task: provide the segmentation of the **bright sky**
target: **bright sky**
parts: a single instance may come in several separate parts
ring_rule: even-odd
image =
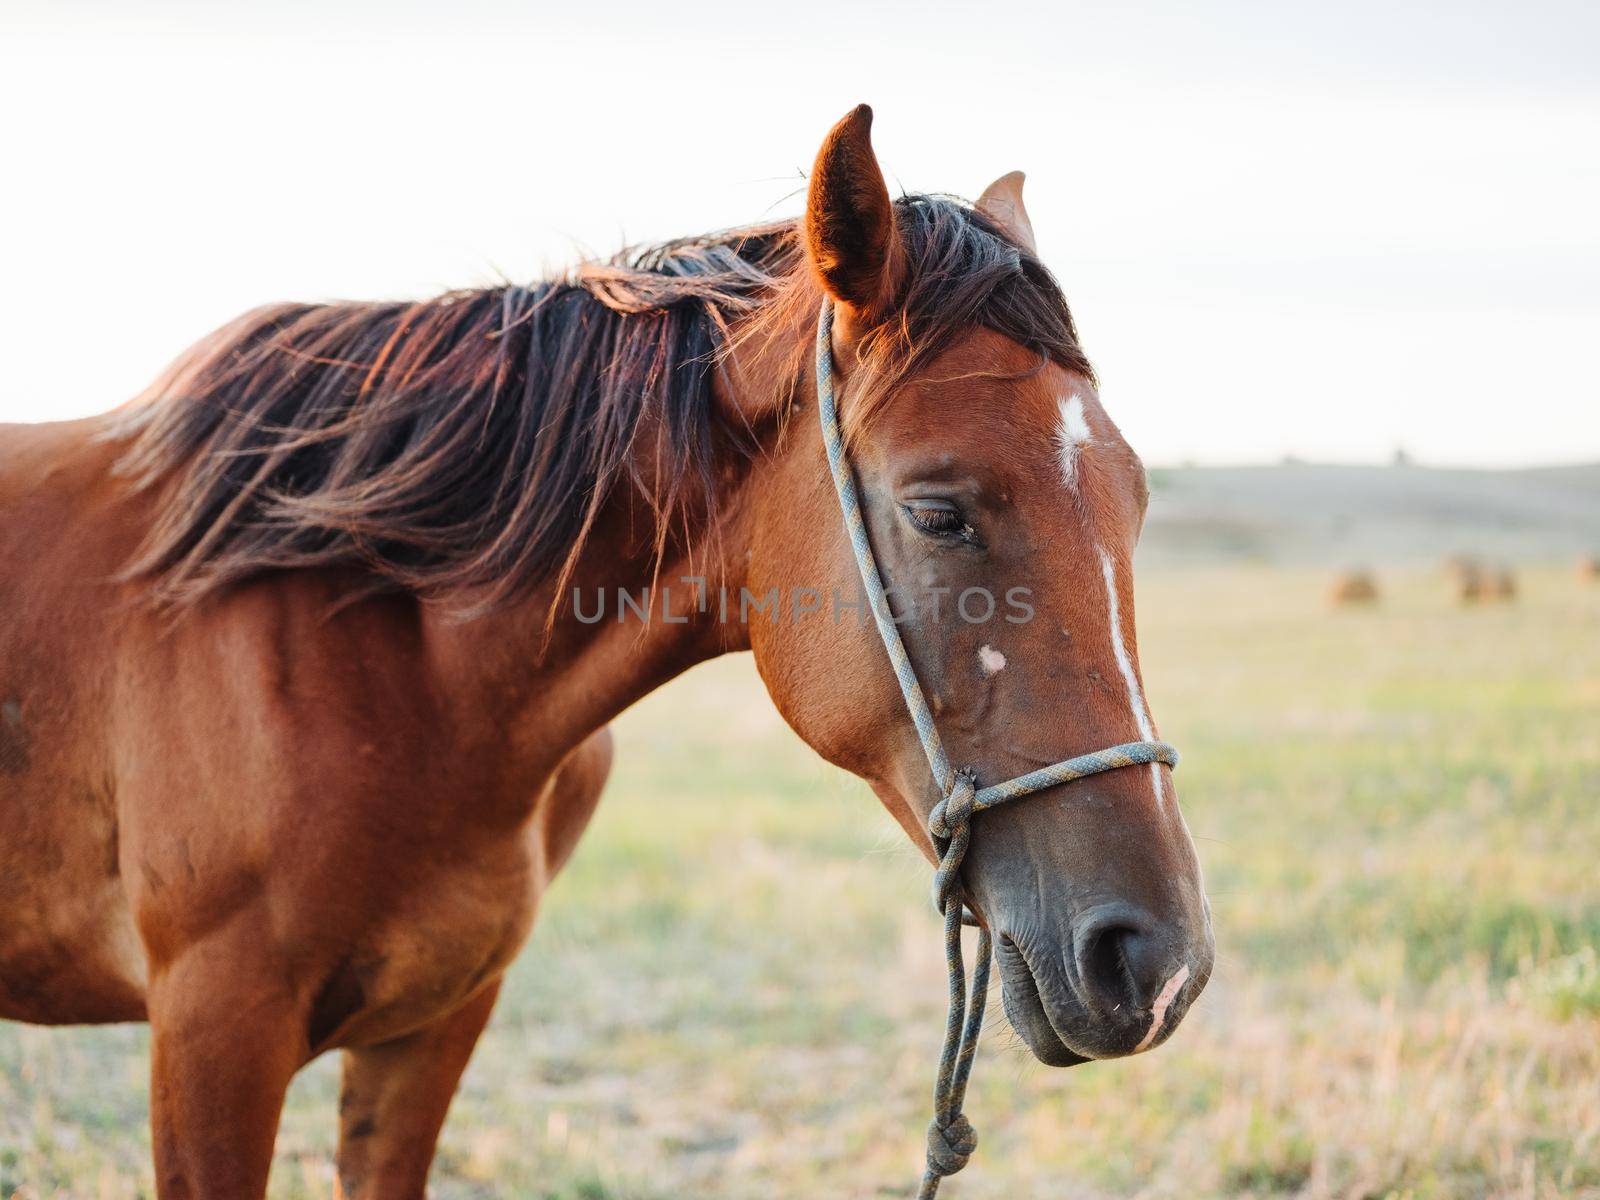
[[[124,401],[184,346],[241,310],[272,299],[404,296],[534,274],[594,250],[798,212],[804,172],[829,125],[860,100],[875,105],[875,143],[893,186],[974,196],[993,177],[1020,166],[1043,255],[1064,283],[1112,413],[1148,461],[1380,460],[1401,443],[1425,463],[1478,465],[1600,460],[1600,4],[1470,1],[1235,2],[794,4],[563,3],[550,13],[509,1],[275,2],[267,15],[213,2],[7,0],[0,16],[0,352],[0,420],[39,420],[98,411]]]

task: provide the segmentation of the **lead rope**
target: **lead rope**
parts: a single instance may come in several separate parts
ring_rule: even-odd
[[[977,813],[1032,793],[1105,771],[1156,762],[1175,767],[1179,756],[1171,745],[1151,740],[1129,743],[1069,759],[980,790],[973,771],[952,769],[929,707],[894,620],[871,546],[852,471],[846,458],[833,390],[831,345],[832,301],[824,298],[818,320],[815,368],[819,412],[826,454],[857,565],[877,627],[942,798],[931,811],[927,824],[940,858],[934,877],[934,904],[943,914],[949,993],[948,1014],[933,1098],[934,1115],[927,1133],[926,1164],[917,1198],[935,1200],[941,1179],[964,1168],[977,1145],[977,1134],[961,1109],[982,1026],[992,958],[992,936],[965,907],[959,871],[971,838],[970,818]],[[979,926],[977,955],[968,987],[960,930],[964,923]]]

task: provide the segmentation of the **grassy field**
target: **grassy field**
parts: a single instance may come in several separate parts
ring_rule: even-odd
[[[1162,571],[1141,579],[1141,638],[1146,676],[1164,734],[1185,751],[1177,782],[1210,880],[1219,949],[1215,979],[1178,1035],[1155,1055],[1056,1073],[1031,1062],[994,1006],[968,1106],[984,1142],[972,1166],[945,1186],[950,1200],[1251,1197],[1478,1198],[1600,1197],[1600,593],[1562,572],[1528,573],[1516,606],[1458,610],[1441,580],[1422,573],[1385,578],[1386,599],[1374,611],[1328,611],[1324,574],[1253,569]],[[915,1178],[943,1009],[938,926],[927,901],[928,871],[862,787],[817,763],[773,715],[745,658],[704,667],[621,720],[619,769],[589,837],[551,896],[458,1098],[435,1172],[439,1200],[907,1196]],[[57,1031],[0,1026],[0,1199],[150,1196],[143,1029]],[[325,1058],[299,1078],[285,1114],[272,1188],[276,1200],[331,1196],[336,1063]]]

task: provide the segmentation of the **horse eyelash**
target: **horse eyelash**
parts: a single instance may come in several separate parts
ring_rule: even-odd
[[[915,515],[915,505],[903,505],[909,517],[922,531],[931,536],[959,540],[969,545],[982,546],[977,537],[975,528],[963,518],[963,524],[957,529],[944,530],[931,528]],[[956,516],[961,517],[960,509],[952,510]]]

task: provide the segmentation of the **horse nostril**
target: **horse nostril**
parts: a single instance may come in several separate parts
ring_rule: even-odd
[[[1159,937],[1127,910],[1103,913],[1088,920],[1076,934],[1078,972],[1088,1000],[1094,1005],[1108,1011],[1148,1010],[1169,975],[1169,958]]]

